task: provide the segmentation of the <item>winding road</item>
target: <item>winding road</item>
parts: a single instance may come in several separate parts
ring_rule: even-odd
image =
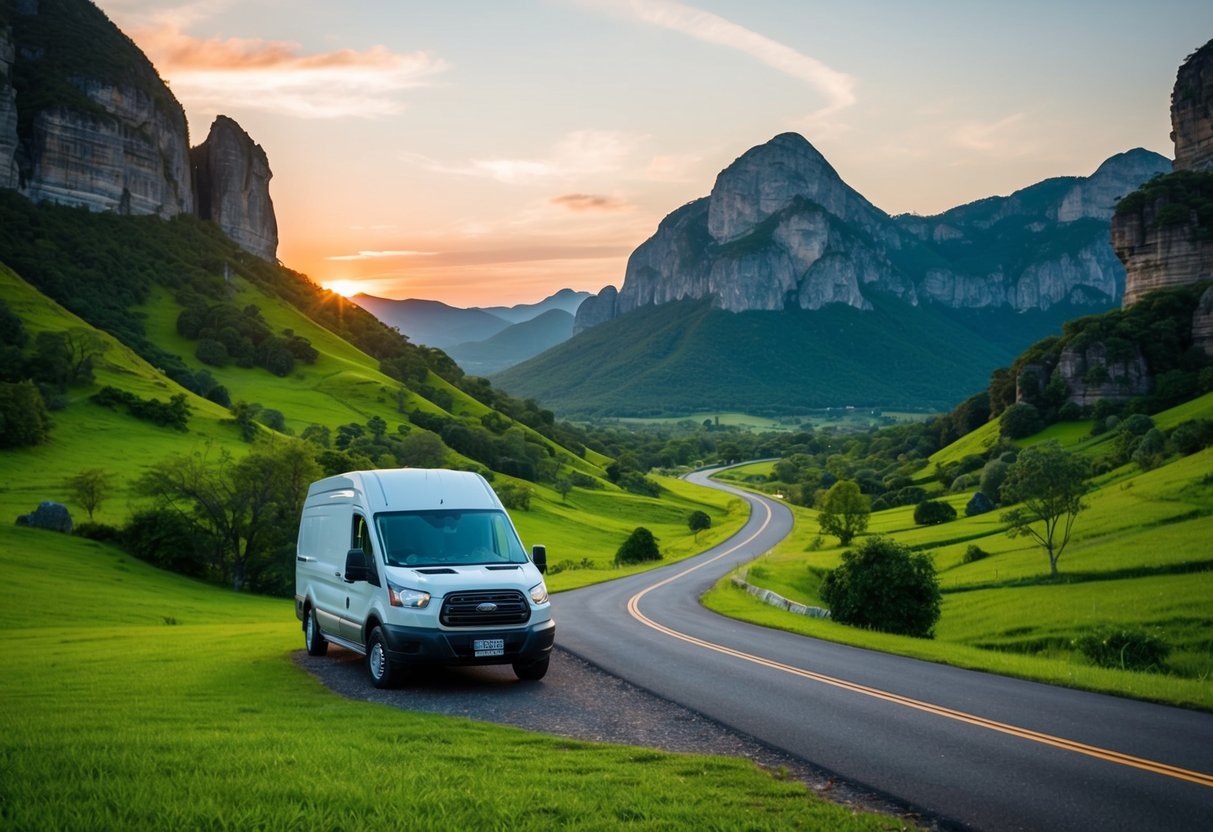
[[[792,529],[791,513],[776,501],[716,483],[701,471],[690,480],[733,493],[750,503],[752,516],[739,534],[707,553],[657,570],[555,596],[559,646],[610,673],[898,803],[936,818],[943,825],[989,830],[1213,830],[1213,715],[1039,684],[854,648],[736,622],[703,609],[697,599],[723,575],[769,549]]]

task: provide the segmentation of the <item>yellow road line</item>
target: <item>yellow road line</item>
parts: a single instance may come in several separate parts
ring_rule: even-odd
[[[630,598],[626,607],[632,617],[645,626],[681,641],[772,669],[831,686],[975,726],[1111,762],[1206,786],[1213,787],[1213,775],[1186,769],[1011,725],[960,711],[788,665],[691,636],[657,623],[639,611],[639,602],[648,593],[721,559],[750,543],[767,528],[774,515],[765,499],[758,502],[766,512],[766,517],[758,529],[743,541],[714,557],[653,584]]]

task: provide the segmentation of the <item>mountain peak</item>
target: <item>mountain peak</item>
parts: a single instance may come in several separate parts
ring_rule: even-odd
[[[818,204],[828,212],[849,222],[865,225],[886,218],[844,182],[822,154],[803,136],[791,132],[780,134],[763,144],[750,149],[719,174],[710,198],[708,229],[716,243],[727,243],[747,235],[766,219],[791,205],[797,198]]]

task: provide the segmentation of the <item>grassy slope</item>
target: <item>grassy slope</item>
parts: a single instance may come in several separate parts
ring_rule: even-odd
[[[0,524],[0,573],[17,603],[0,605],[0,623],[11,637],[0,661],[0,828],[57,830],[270,829],[314,830],[395,828],[444,829],[597,829],[622,823],[638,829],[888,829],[900,824],[820,802],[801,785],[779,780],[740,760],[673,754],[559,739],[503,727],[344,700],[324,688],[290,661],[301,640],[289,601],[233,594],[158,571],[99,543]]]
[[[62,481],[83,468],[101,467],[115,479],[116,493],[96,514],[95,520],[120,526],[138,502],[130,488],[146,467],[169,456],[185,453],[244,453],[249,446],[241,441],[226,409],[186,392],[193,413],[188,433],[158,427],[90,403],[88,396],[105,384],[163,400],[183,390],[125,347],[102,332],[110,346],[97,366],[94,386],[70,390],[70,406],[53,414],[52,441],[39,447],[0,452],[0,516],[14,517],[33,510],[41,500],[69,501]],[[530,512],[512,512],[526,544],[546,543],[551,563],[588,558],[599,568],[553,574],[549,585],[557,590],[608,579],[621,573],[608,568],[618,547],[635,526],[645,525],[659,538],[666,558],[686,557],[741,526],[745,519],[740,508],[712,492],[666,481],[667,495],[660,500],[625,493],[604,482],[602,490],[573,489],[565,502],[550,488],[536,484]],[[289,328],[308,338],[321,355],[314,365],[297,364],[291,376],[282,379],[262,370],[230,367],[211,369],[236,400],[252,401],[283,411],[289,428],[297,432],[311,423],[335,426],[380,415],[393,431],[408,419],[397,410],[396,393],[402,385],[379,372],[375,361],[284,303],[239,282],[238,304],[256,303],[274,330]],[[21,318],[32,335],[40,331],[91,327],[0,265],[0,295]],[[159,288],[143,309],[149,340],[170,351],[192,357],[193,344],[176,334],[177,305]],[[558,449],[569,466],[600,477],[606,458],[588,451],[584,460]],[[715,528],[696,542],[685,520],[696,508],[712,515]],[[449,385],[456,412],[478,416],[489,409]],[[437,410],[429,401],[408,391],[406,406]],[[431,374],[430,383],[440,386],[446,383]],[[462,459],[452,452],[449,460],[458,463]]]
[[[1073,540],[1060,560],[1061,580],[1049,581],[1046,555],[1027,540],[1007,538],[998,511],[966,519],[962,513],[969,494],[946,496],[962,516],[941,526],[920,527],[913,524],[911,505],[875,513],[868,533],[883,534],[932,553],[945,594],[942,615],[932,642],[857,630],[831,622],[795,616],[764,606],[724,583],[708,595],[710,608],[749,620],[820,637],[980,669],[1213,710],[1213,570],[1213,448],[1146,472],[1130,464],[1098,479],[1088,501],[1091,507],[1078,517]],[[750,568],[752,582],[804,603],[818,605],[821,574],[837,565],[842,551],[833,537],[819,538],[814,511],[794,507],[797,521],[794,535]],[[1071,646],[1071,640],[1085,629],[1104,624],[1120,624],[1161,632],[1174,647],[1168,676],[1092,668]],[[1088,438],[1086,430],[1063,426],[1029,439],[1055,438],[1096,456],[1107,437]],[[1209,418],[1213,396],[1205,396],[1155,417],[1159,425],[1172,425],[1189,418]],[[975,543],[992,556],[964,565],[964,550]],[[969,451],[951,447],[936,456],[957,460]]]

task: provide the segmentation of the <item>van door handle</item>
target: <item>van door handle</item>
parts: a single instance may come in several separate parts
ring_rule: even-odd
[[[314,562],[315,559],[307,556],[297,555],[296,561],[301,562]]]
[[[338,571],[334,572],[335,577],[343,577],[342,572]]]

